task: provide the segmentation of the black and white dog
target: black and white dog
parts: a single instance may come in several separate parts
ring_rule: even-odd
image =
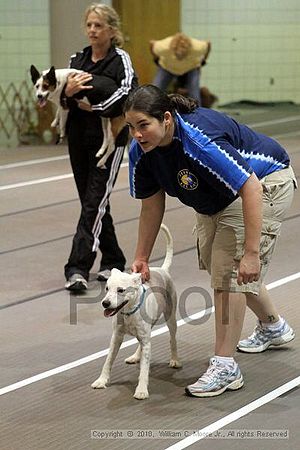
[[[54,66],[40,73],[33,64],[30,68],[31,78],[35,88],[35,95],[39,106],[44,107],[49,100],[56,105],[57,109],[55,118],[51,124],[52,127],[58,127],[59,131],[59,142],[62,142],[65,135],[65,130],[68,113],[68,110],[63,108],[61,104],[61,97],[69,75],[83,72],[80,70],[70,68],[60,69],[55,69]],[[116,136],[122,128],[123,124],[119,118],[111,119],[101,117],[103,133],[103,143],[95,157],[101,158],[98,163],[99,167],[104,166],[107,159],[114,150],[114,140]],[[118,87],[112,79],[104,76],[97,76],[93,75],[93,80],[88,84],[94,86],[95,83],[101,83],[102,90],[97,89],[97,95],[93,92],[93,89],[75,95],[75,97],[84,101],[88,104],[96,104],[113,94]],[[111,120],[115,121],[114,127]]]

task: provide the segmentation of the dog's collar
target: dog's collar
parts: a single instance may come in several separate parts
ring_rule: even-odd
[[[122,312],[121,310],[121,314],[128,316],[129,316],[135,313],[142,305],[144,301],[145,297],[146,289],[143,283],[141,286],[142,287],[142,291],[139,302],[133,309],[127,312]]]

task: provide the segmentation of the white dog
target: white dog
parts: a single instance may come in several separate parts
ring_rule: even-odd
[[[106,388],[110,378],[111,368],[126,333],[135,336],[139,342],[138,348],[134,354],[125,360],[126,363],[133,364],[140,362],[140,371],[138,384],[133,397],[141,400],[149,397],[148,388],[151,347],[151,328],[163,312],[170,334],[171,356],[169,366],[173,368],[182,367],[177,355],[176,332],[177,327],[176,318],[177,297],[174,284],[169,274],[169,270],[173,255],[173,240],[167,227],[162,224],[161,228],[166,235],[167,245],[166,255],[162,267],[154,267],[150,269],[150,281],[143,285],[140,273],[124,273],[114,268],[106,286],[107,293],[101,303],[104,308],[104,316],[109,317],[113,316],[113,332],[108,355],[99,378],[92,384],[92,388]]]
[[[30,70],[31,78],[35,88],[35,93],[37,101],[40,107],[43,107],[50,101],[55,104],[57,108],[55,118],[51,124],[51,127],[58,127],[59,131],[59,142],[63,142],[65,135],[65,130],[68,113],[68,110],[63,108],[61,105],[61,96],[69,75],[75,73],[82,73],[83,71],[75,69],[55,69],[53,66],[49,69],[45,70],[40,74],[34,65],[31,65]],[[114,150],[115,146],[113,141],[124,125],[124,123],[120,128],[120,118],[116,125],[112,124],[110,119],[102,117],[101,120],[103,132],[103,143],[96,155],[100,159],[98,163],[98,167],[103,167],[107,159]],[[106,77],[99,77],[105,84],[106,89],[107,89],[113,93],[115,86],[114,82]],[[88,98],[90,94],[85,91],[85,96],[81,100],[90,105],[91,103]],[[115,124],[118,118],[114,119]]]

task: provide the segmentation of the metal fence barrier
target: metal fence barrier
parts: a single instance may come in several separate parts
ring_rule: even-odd
[[[37,144],[54,143],[56,139],[56,131],[50,125],[54,117],[54,111],[50,102],[43,109],[37,106],[33,91],[32,85],[27,83],[27,81],[22,81],[18,87],[14,83],[10,83],[4,90],[0,85],[0,144],[10,146],[13,142],[17,145],[22,144]]]

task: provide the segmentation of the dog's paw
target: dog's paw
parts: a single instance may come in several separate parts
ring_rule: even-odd
[[[106,163],[108,158],[106,157],[101,158],[98,162],[97,165],[97,167],[99,167],[101,169],[105,169],[106,167]]]
[[[136,364],[140,362],[140,358],[136,357],[135,355],[131,355],[131,356],[125,359],[125,363],[128,364]]]
[[[107,388],[108,382],[109,381],[105,379],[100,377],[91,384],[91,387],[95,389],[103,389]]]
[[[55,118],[51,123],[51,125],[49,125],[53,128],[57,127],[59,124],[59,122],[57,118]]]
[[[169,367],[177,369],[177,368],[181,368],[182,367],[182,363],[181,362],[177,360],[171,359],[169,363]]]
[[[99,160],[97,164],[97,167],[104,168],[107,160],[113,152],[115,149],[114,142],[112,141],[106,145],[104,145],[104,143],[95,156],[100,159]]]
[[[139,400],[143,400],[149,398],[149,395],[148,390],[141,390],[143,391],[136,389],[135,393],[134,394],[134,398]]]
[[[98,162],[97,163],[97,167],[101,168],[101,169],[106,167],[105,165],[109,155],[107,154],[101,155],[100,153],[98,156],[98,154],[95,156],[100,158]]]
[[[98,151],[95,156],[98,158],[102,158],[107,152],[109,148],[107,144],[106,145],[102,144],[101,148]]]

